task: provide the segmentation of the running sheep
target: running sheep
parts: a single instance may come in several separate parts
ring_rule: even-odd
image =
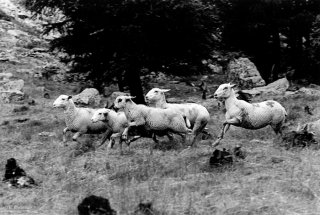
[[[193,131],[188,128],[188,121],[183,115],[176,111],[171,109],[162,109],[150,107],[140,104],[135,103],[131,100],[132,96],[118,96],[114,103],[114,108],[120,110],[118,109],[123,109],[129,123],[129,124],[124,133],[123,136],[126,140],[129,127],[138,126],[144,126],[146,130],[151,130],[157,132],[170,132],[175,133],[183,137],[185,142],[185,135]],[[150,153],[152,154],[153,145],[150,144]],[[156,143],[155,137],[155,133],[153,133],[153,138]]]
[[[72,96],[65,95],[61,95],[54,101],[53,106],[55,108],[61,108],[64,110],[66,127],[63,131],[63,143],[66,143],[66,131],[76,132],[72,138],[73,140],[78,142],[78,138],[83,134],[94,134],[105,133],[105,134],[100,144],[101,146],[110,136],[112,132],[108,130],[108,126],[103,122],[95,123],[92,122],[91,119],[93,115],[96,110],[89,108],[80,108],[76,107],[72,99]]]
[[[226,112],[225,116],[226,120],[223,124],[223,128],[219,137],[212,145],[214,147],[218,145],[226,132],[227,132],[231,124],[232,125],[244,128],[253,130],[262,128],[270,125],[276,133],[282,135],[282,126],[286,118],[287,113],[284,107],[276,101],[270,100],[258,103],[249,103],[245,101],[237,99],[233,88],[235,85],[228,83],[220,85],[214,94],[214,97],[225,102]]]
[[[122,144],[123,140],[122,135],[126,127],[128,127],[128,122],[124,112],[116,112],[113,110],[105,108],[100,109],[96,110],[91,119],[93,123],[95,123],[102,122],[106,124],[112,133],[108,146],[108,148],[112,148],[113,145],[115,141],[115,138],[120,138],[119,142],[120,148],[120,154],[122,154]],[[136,139],[139,137],[133,137]]]
[[[192,130],[192,135],[193,133],[194,137],[192,141],[191,146],[197,141],[199,136],[204,130],[210,119],[210,115],[207,109],[203,106],[199,104],[194,103],[172,104],[166,102],[165,94],[163,93],[170,91],[170,89],[166,89],[152,88],[146,95],[146,100],[149,104],[150,106],[154,107],[168,109],[166,108],[171,108],[177,111],[186,116],[186,118],[190,121]]]

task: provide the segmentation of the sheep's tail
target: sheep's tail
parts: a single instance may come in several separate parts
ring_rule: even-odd
[[[191,127],[191,124],[188,118],[184,115],[183,114],[183,118],[188,129],[189,128]]]

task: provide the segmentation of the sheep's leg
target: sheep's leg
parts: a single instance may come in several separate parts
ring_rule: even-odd
[[[136,135],[138,136],[135,136],[131,139],[127,141],[127,145],[129,146],[131,142],[135,142],[134,141],[141,138],[143,136]]]
[[[123,132],[122,134],[122,138],[126,140],[127,140],[128,135],[129,127],[126,127]]]
[[[109,149],[113,147],[114,143],[115,140],[111,138],[110,138],[107,148]]]
[[[281,142],[282,132],[282,122],[280,123],[275,125],[271,125],[271,126],[276,134],[276,139],[274,140]]]
[[[186,136],[186,134],[182,133],[176,133],[182,138],[182,142],[180,142],[180,146],[183,147],[184,147],[184,143],[185,145],[187,141]]]
[[[123,155],[122,144],[122,139],[120,136],[119,145],[119,149],[120,155]]]
[[[129,122],[128,125],[129,126],[125,128],[123,133],[122,134],[122,138],[126,140],[127,140],[128,136],[128,132],[130,128],[130,127],[137,126],[139,125],[135,122]]]
[[[195,125],[193,130],[194,136],[193,140],[192,141],[191,146],[192,146],[196,143],[199,138],[199,136],[202,132],[207,124],[208,123],[199,124],[201,123],[196,123],[196,125]]]
[[[64,127],[63,134],[63,143],[65,144],[67,142],[66,133],[68,131],[70,131],[68,127],[66,127],[65,129]]]
[[[158,140],[156,139],[156,135],[154,132],[152,135],[152,138],[154,142],[150,143],[149,147],[150,151],[150,155],[153,155],[153,147],[154,149],[155,145],[158,145]]]
[[[241,121],[237,118],[232,118],[227,120],[223,123],[222,133],[221,131],[221,133],[217,140],[212,144],[212,147],[216,147],[220,142],[223,138],[225,133],[229,130],[231,124],[232,125],[238,125],[240,122]]]
[[[73,141],[75,141],[79,143],[79,141],[77,140],[79,136],[80,137],[82,133],[78,132],[77,131],[73,137],[72,136]]]
[[[107,139],[111,139],[110,138],[112,134],[112,132],[109,128],[104,135],[102,139],[102,140],[98,146],[98,147],[102,145],[106,142]]]

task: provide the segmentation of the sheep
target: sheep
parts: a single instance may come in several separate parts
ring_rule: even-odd
[[[100,121],[106,124],[108,127],[112,132],[108,146],[108,148],[112,148],[113,144],[114,144],[115,138],[120,137],[119,143],[120,145],[120,154],[122,154],[122,144],[123,138],[121,137],[126,127],[128,127],[128,122],[124,112],[118,112],[118,113],[113,110],[105,108],[100,109],[96,110],[91,119],[93,123],[96,123]],[[138,137],[133,137],[136,138]]]
[[[166,89],[152,88],[146,95],[146,100],[149,104],[151,106],[159,108],[172,108],[178,111],[189,119],[194,137],[192,141],[191,146],[195,145],[194,144],[198,139],[199,135],[203,132],[205,132],[204,130],[210,119],[210,115],[207,109],[203,106],[199,104],[194,103],[172,104],[166,102],[165,94],[163,93],[170,91],[170,89]]]
[[[249,103],[243,100],[237,99],[233,88],[235,85],[228,83],[220,85],[216,91],[215,90],[214,97],[217,99],[226,101],[225,102],[226,111],[225,116],[226,120],[223,124],[223,128],[219,137],[212,145],[213,148],[218,145],[226,132],[227,132],[231,124],[232,125],[244,128],[253,130],[262,128],[270,125],[276,133],[282,135],[282,126],[286,118],[287,114],[286,110],[282,105],[275,101],[271,100],[264,101],[259,103]]]
[[[132,96],[118,96],[114,103],[114,109],[123,109],[126,116],[128,120],[128,126],[124,132],[123,136],[126,140],[129,127],[138,126],[144,126],[146,130],[158,131],[162,132],[162,131],[175,133],[183,137],[185,142],[185,136],[182,135],[193,132],[191,129],[188,129],[188,122],[184,116],[178,112],[174,110],[170,109],[163,109],[145,106],[145,105],[135,103],[131,100]],[[153,145],[150,144],[150,154],[152,154]],[[155,133],[153,133],[153,140],[155,137]]]
[[[78,143],[78,138],[83,134],[96,134],[106,132],[100,144],[101,145],[110,137],[111,133],[106,124],[102,122],[96,123],[92,123],[91,119],[96,109],[86,108],[77,108],[72,100],[72,96],[65,95],[61,95],[54,101],[53,106],[55,108],[63,108],[64,110],[66,127],[63,131],[63,143],[66,144],[66,132],[68,131],[75,132],[74,136],[72,137],[73,141],[77,141]]]
[[[96,110],[91,119],[94,123],[101,121],[107,124],[112,133],[108,146],[108,148],[112,148],[113,144],[114,144],[115,138],[120,137],[120,142],[119,140],[120,148],[119,147],[121,156],[122,154],[122,143],[124,139],[121,137],[126,127],[128,127],[128,122],[124,112],[116,112],[113,110],[105,108],[100,109]],[[134,136],[132,134],[133,138],[126,141],[126,142],[129,147],[130,143],[142,137],[152,138],[154,136],[152,136],[154,132],[150,131],[146,131],[143,127],[138,127],[134,132],[139,134]],[[164,132],[164,134],[160,132],[156,132],[157,135],[162,136],[166,134]],[[158,143],[157,141],[154,142]]]

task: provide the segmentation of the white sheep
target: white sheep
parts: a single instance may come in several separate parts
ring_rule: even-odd
[[[197,141],[199,136],[204,130],[210,119],[210,115],[207,109],[203,106],[199,104],[193,103],[174,104],[168,103],[166,101],[165,94],[163,93],[170,91],[170,89],[166,89],[152,88],[146,95],[146,100],[149,104],[149,106],[160,108],[172,108],[178,111],[182,114],[186,116],[186,118],[190,121],[192,130],[192,135],[193,133],[194,137],[192,141],[191,146]]]
[[[86,108],[80,108],[76,107],[72,99],[72,96],[65,95],[61,95],[53,102],[53,107],[60,108],[64,109],[66,127],[63,131],[63,143],[66,143],[66,132],[68,131],[75,132],[74,136],[71,138],[75,141],[77,141],[78,137],[84,134],[95,134],[102,133],[106,132],[100,144],[101,145],[106,141],[111,134],[111,131],[108,130],[108,126],[103,122],[95,123],[92,122],[91,119],[96,109]]]
[[[181,136],[185,139],[185,134],[192,132],[192,130],[187,127],[188,122],[184,116],[180,113],[174,110],[170,109],[163,109],[150,107],[140,104],[135,103],[131,100],[132,96],[118,96],[114,103],[114,109],[123,109],[126,116],[129,122],[129,125],[123,135],[124,138],[127,138],[127,133],[129,128],[135,126],[144,126],[148,130],[159,132],[170,132],[175,133]],[[153,145],[150,144],[150,153],[152,154]],[[153,133],[153,137],[155,140],[155,133]]]
[[[122,144],[123,140],[122,135],[125,130],[128,126],[128,122],[124,112],[116,112],[113,110],[105,108],[102,108],[95,111],[91,119],[93,123],[96,123],[100,121],[106,124],[109,128],[112,133],[108,146],[108,148],[112,148],[116,138],[119,138],[119,144],[120,154],[122,154]],[[134,136],[128,143],[133,141],[141,137],[142,136]]]
[[[227,132],[231,124],[232,125],[248,129],[259,129],[265,127],[269,125],[272,127],[276,134],[282,134],[282,126],[285,120],[287,113],[284,107],[276,101],[270,100],[258,103],[249,103],[243,100],[237,99],[233,88],[235,85],[228,83],[220,85],[214,94],[214,97],[225,102],[226,111],[225,115],[226,119],[223,125],[222,131],[219,137],[212,145],[214,147],[218,145],[226,132]]]

